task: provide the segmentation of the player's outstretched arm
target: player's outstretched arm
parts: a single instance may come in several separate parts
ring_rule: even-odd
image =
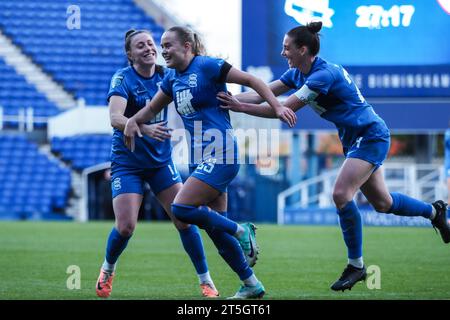
[[[167,105],[172,102],[172,98],[168,96],[160,89],[152,99],[147,101],[145,107],[140,110],[133,117],[136,123],[140,124],[145,123],[151,120]]]
[[[217,93],[217,99],[222,103],[221,108],[227,109],[231,110],[235,112],[240,112],[259,117],[270,118],[278,118],[273,108],[266,104],[261,105],[252,103],[248,103],[238,100],[236,96],[233,96],[229,91],[228,93],[222,92]]]
[[[270,118],[277,118],[275,111],[269,105],[265,104],[258,104],[248,103],[242,102],[230,93],[220,92],[217,96],[218,100],[222,102],[221,108],[227,109],[231,110],[235,112],[242,112],[251,115],[259,117]],[[307,102],[300,100],[297,96],[293,94],[283,103],[284,107],[288,108],[294,112],[298,110],[307,104]]]
[[[255,104],[259,104],[265,101],[259,94],[253,91],[247,91],[249,92],[240,93],[234,96],[241,102]],[[287,92],[292,89],[287,86],[281,81],[277,80],[272,82],[268,85],[273,94],[277,97]]]
[[[235,83],[243,85],[252,88],[273,108],[275,113],[279,119],[287,123],[292,128],[295,124],[296,120],[296,116],[294,112],[280,104],[280,103],[272,92],[270,88],[261,80],[248,73],[239,70],[232,67],[228,72],[226,81],[230,83]]]

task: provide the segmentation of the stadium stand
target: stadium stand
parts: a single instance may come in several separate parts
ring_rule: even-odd
[[[131,28],[147,29],[152,30],[156,42],[159,43],[163,29],[158,25],[131,1],[127,0],[101,0],[97,1],[83,0],[77,1],[82,17],[80,29],[69,29],[66,25],[68,16],[66,12],[69,4],[65,2],[24,0],[22,1],[0,1],[0,26],[5,34],[49,74],[77,98],[85,98],[87,105],[105,105],[105,97],[111,77],[116,70],[127,63],[123,50],[123,38],[126,31]]]
[[[61,159],[71,165],[72,168],[79,171],[88,167],[101,163],[106,162],[110,160],[111,140],[111,135],[76,135],[78,136],[64,137],[53,137],[51,141],[51,149],[53,153],[61,157]]]
[[[39,219],[54,218],[67,219],[68,217],[58,213],[67,206],[71,183],[71,175],[70,170],[61,166],[56,160],[50,159],[44,154],[38,150],[38,146],[34,143],[29,141],[24,135],[16,134],[0,134],[0,175],[2,178],[0,181],[0,218],[15,219]]]
[[[33,115],[36,117],[49,117],[59,113],[58,107],[47,99],[43,94],[37,91],[35,87],[27,82],[24,77],[16,73],[15,69],[6,64],[2,58],[0,58],[0,104],[4,116],[18,116],[19,112],[27,108],[33,108]],[[17,127],[17,120],[4,121],[4,127]],[[41,127],[45,126],[45,123],[37,121],[36,126]]]
[[[9,40],[42,71],[47,74],[75,99],[81,98],[87,106],[106,106],[105,99],[111,77],[115,71],[128,63],[124,54],[123,42],[125,32],[131,28],[151,30],[158,44],[164,28],[158,25],[131,0],[81,0],[76,2],[82,16],[80,28],[68,28],[71,3],[48,0],[38,1],[31,0],[15,1],[0,1],[0,29],[2,36]],[[93,165],[106,162],[110,160],[111,136],[96,134],[79,135],[68,137],[53,137],[50,142],[35,138],[44,144],[50,143],[51,152],[67,164],[66,168],[58,160],[38,149],[38,145],[30,140],[40,135],[10,134],[1,134],[0,136],[0,219],[37,219],[70,218],[62,214],[72,207],[72,201],[78,196],[71,191],[79,187],[77,180],[82,170]],[[18,125],[28,114],[26,110],[32,108],[34,120],[34,128],[47,130],[45,119],[59,114],[66,106],[60,102],[53,100],[37,89],[38,85],[29,81],[7,58],[0,57],[0,114],[3,129],[24,130]]]

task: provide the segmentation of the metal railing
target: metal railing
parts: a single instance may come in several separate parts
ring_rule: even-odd
[[[429,202],[447,197],[447,189],[443,167],[443,165],[437,164],[392,163],[386,163],[379,169],[382,170],[385,178],[386,184],[390,191],[400,192],[421,200]],[[333,169],[317,176],[303,181],[279,193],[277,204],[277,224],[284,224],[284,217],[286,208],[307,208],[310,206],[315,206],[321,208],[333,207],[332,191],[339,169]],[[293,198],[295,199],[287,205],[288,201]]]
[[[34,126],[38,123],[42,123],[46,124],[48,121],[48,117],[34,116],[34,111],[32,107],[25,108],[19,109],[17,115],[4,115],[3,107],[0,106],[0,130],[4,129],[4,122],[17,122],[18,130],[21,131],[25,131],[30,132],[34,130]]]

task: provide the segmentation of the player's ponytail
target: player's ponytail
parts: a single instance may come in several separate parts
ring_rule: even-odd
[[[206,51],[202,41],[197,33],[193,32],[194,42],[194,46],[193,53],[196,55],[206,55]]]
[[[286,35],[292,39],[294,43],[297,47],[305,46],[308,48],[310,55],[315,56],[319,53],[320,47],[320,41],[319,37],[320,35],[318,32],[322,29],[322,24],[321,20],[316,22],[311,22],[304,26],[299,26],[294,28],[289,31]]]
[[[314,21],[316,22],[311,22],[306,25],[307,30],[314,34],[318,33],[321,30],[322,26],[322,22],[320,21]]]

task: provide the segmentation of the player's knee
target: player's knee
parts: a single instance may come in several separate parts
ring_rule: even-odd
[[[181,231],[189,229],[191,225],[183,222],[175,218],[172,222],[178,231]]]
[[[347,192],[346,190],[340,189],[335,189],[333,192],[333,200],[337,208],[341,208],[345,206],[348,202],[352,201],[352,195]]]
[[[126,223],[119,224],[117,229],[118,229],[119,234],[123,237],[130,237],[133,233],[135,228],[135,224],[130,222]]]
[[[381,200],[373,203],[371,203],[375,210],[380,213],[388,213],[390,210],[392,204],[387,201]]]

